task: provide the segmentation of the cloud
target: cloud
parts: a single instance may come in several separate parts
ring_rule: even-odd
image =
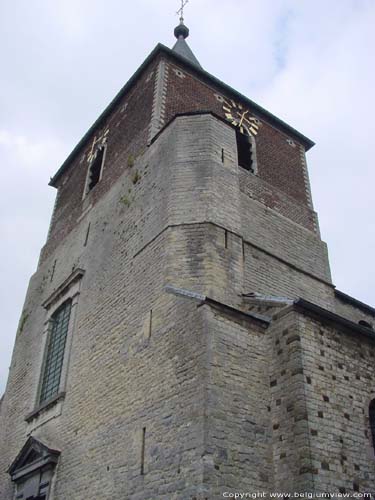
[[[41,141],[31,139],[23,135],[17,135],[5,130],[0,130],[0,147],[1,147],[9,151],[4,151],[3,154],[8,154],[16,159],[20,168],[23,169],[24,173],[31,169],[27,168],[38,164],[39,165],[52,155],[53,158],[60,156],[63,150],[62,146],[56,138],[52,138]]]
[[[375,82],[375,69],[367,63],[371,60],[374,41],[373,24],[375,16],[375,4],[367,2],[334,3],[330,12],[310,7],[296,10],[290,29],[286,63],[276,76],[259,94],[259,99],[270,109],[314,138],[318,144],[308,155],[314,202],[319,213],[323,238],[328,240],[334,281],[337,286],[372,304],[375,298],[370,285],[374,277],[371,265],[364,269],[364,261],[370,262],[374,249],[374,224],[370,216],[373,197],[372,137],[375,133],[374,120],[375,105],[371,95]]]

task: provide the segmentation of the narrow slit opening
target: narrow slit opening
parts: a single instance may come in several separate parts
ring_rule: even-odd
[[[145,443],[146,431],[146,427],[143,427],[142,432],[141,454],[141,475],[144,475],[145,473]]]

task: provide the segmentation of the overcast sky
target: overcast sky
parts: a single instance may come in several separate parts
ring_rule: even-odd
[[[375,88],[374,51],[375,0],[189,0],[184,17],[190,29],[189,44],[205,69],[289,123],[316,142],[316,146],[307,154],[315,209],[319,212],[322,237],[329,245],[333,281],[339,289],[369,304],[375,305],[373,256],[375,238],[373,208],[375,174],[373,168],[374,122],[375,110],[373,93]],[[175,14],[180,0],[138,0],[134,3],[122,0],[1,0],[0,5],[0,49],[1,61],[0,106],[0,197],[1,270],[0,323],[1,334],[0,357],[0,394],[4,391],[14,338],[29,278],[36,268],[39,251],[45,240],[55,194],[48,181],[85,132],[159,41],[170,47],[174,44],[173,29],[179,20]]]

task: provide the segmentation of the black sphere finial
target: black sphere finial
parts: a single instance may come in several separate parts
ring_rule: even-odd
[[[180,23],[174,30],[174,34],[177,39],[180,39],[181,37],[184,39],[186,39],[189,35],[189,30],[185,25],[182,19],[181,18]]]

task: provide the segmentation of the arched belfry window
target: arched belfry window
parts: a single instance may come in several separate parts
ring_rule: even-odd
[[[248,134],[245,130],[242,132],[238,129],[236,129],[236,138],[237,146],[238,162],[239,166],[253,173],[256,173],[256,149],[255,140],[253,136]]]
[[[91,160],[88,169],[85,187],[83,198],[98,184],[98,182],[102,179],[103,169],[106,153],[106,144],[104,143],[97,147],[91,157]]]
[[[371,436],[373,447],[374,455],[375,453],[375,399],[371,401],[369,408],[369,420],[370,424]]]

